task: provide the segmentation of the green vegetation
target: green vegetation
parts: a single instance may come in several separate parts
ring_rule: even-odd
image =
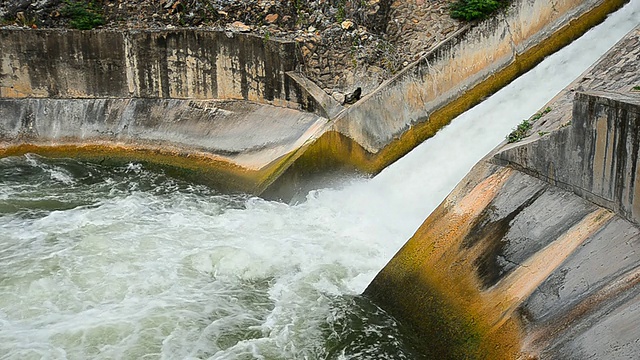
[[[5,16],[0,19],[0,25],[10,25],[14,24],[16,20],[15,17],[9,16]]]
[[[635,91],[640,91],[640,86],[634,86],[633,89]]]
[[[469,21],[485,18],[494,13],[498,10],[507,6],[510,0],[457,0],[450,4],[450,15],[452,18]]]
[[[380,60],[381,67],[390,74],[394,75],[400,70],[402,61],[402,57],[395,46],[391,43],[387,41],[383,40],[376,44],[375,51]]]
[[[537,113],[531,117],[530,121],[533,122],[534,122],[541,118],[552,110],[550,109],[552,108],[548,107],[539,113]]]
[[[345,7],[346,3],[346,0],[341,0],[340,2],[339,0],[337,12],[335,16],[336,16],[336,21],[339,23],[344,22],[342,21],[346,20],[346,11]]]
[[[518,141],[526,137],[527,136],[527,132],[531,129],[533,124],[528,119],[524,119],[507,137],[507,142],[509,143],[513,143]]]
[[[267,44],[271,38],[271,32],[267,30],[266,32],[265,30],[263,41],[264,44]]]
[[[93,1],[77,1],[65,0],[65,4],[61,11],[61,15],[70,19],[69,23],[72,28],[83,30],[89,30],[104,24],[104,19],[100,13],[98,8],[93,4]]]
[[[528,136],[528,131],[533,127],[533,123],[538,120],[551,111],[551,107],[547,107],[542,111],[532,116],[531,118],[523,120],[506,138],[508,143],[513,143],[519,141]],[[547,133],[539,132],[539,135],[542,136]]]

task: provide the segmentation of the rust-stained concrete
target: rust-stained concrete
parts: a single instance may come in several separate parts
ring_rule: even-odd
[[[636,209],[638,147],[637,128],[640,123],[640,93],[634,92],[632,84],[639,84],[640,30],[638,26],[585,73],[547,105],[553,110],[537,120],[532,135],[519,143],[502,145],[475,166],[380,273],[364,293],[385,309],[410,325],[422,337],[425,353],[442,354],[439,358],[512,359],[635,359],[640,352],[640,242],[640,230]],[[538,129],[550,130],[550,134],[538,133]]]

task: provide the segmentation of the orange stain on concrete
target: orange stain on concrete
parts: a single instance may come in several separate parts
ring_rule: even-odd
[[[603,208],[599,208],[585,217],[557,239],[528,259],[493,287],[485,292],[483,296],[489,307],[487,311],[496,317],[496,326],[498,326],[513,314],[514,310],[556,269],[587,239],[600,229],[614,216],[613,212]]]

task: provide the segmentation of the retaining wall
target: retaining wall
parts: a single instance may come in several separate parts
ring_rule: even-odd
[[[454,117],[505,85],[549,54],[571,41],[625,2],[620,0],[515,0],[508,10],[473,27],[466,27],[351,107],[344,109],[312,83],[293,71],[300,58],[294,43],[267,40],[253,35],[195,29],[150,31],[119,31],[1,30],[0,35],[0,98],[65,98],[79,103],[75,107],[92,106],[87,100],[117,98],[228,100],[242,100],[312,112],[320,116],[333,119],[331,125],[322,130],[323,136],[314,135],[298,142],[304,145],[287,154],[289,164],[278,169],[288,168],[281,183],[288,184],[300,175],[338,165],[371,173],[379,171],[434,134]]]
[[[134,31],[99,30],[95,31],[4,29],[0,32],[1,53],[0,58],[0,97],[7,98],[36,97],[61,98],[153,98],[246,100],[314,112],[318,107],[303,87],[286,75],[286,72],[294,70],[300,57],[294,42],[268,40],[254,35],[194,29],[151,31]]]
[[[445,359],[632,359],[640,352],[640,330],[636,325],[640,319],[640,270],[637,253],[640,248],[640,228],[638,221],[638,166],[640,94],[635,88],[639,82],[640,27],[636,27],[601,59],[544,107],[552,110],[536,121],[528,137],[513,144],[503,144],[478,163],[426,220],[414,235],[376,277],[364,294],[417,332],[425,353]]]
[[[553,184],[569,190],[599,205],[607,208],[636,223],[640,223],[640,171],[638,154],[640,146],[640,96],[607,92],[593,92],[591,93],[576,93],[574,103],[571,125],[537,141],[500,152],[495,155],[497,159]]]
[[[417,61],[401,71],[397,76],[382,84],[378,89],[338,115],[331,128],[298,162],[297,171],[341,164],[367,172],[376,173],[405,154],[426,139],[432,136],[455,117],[534,66],[546,56],[562,47],[605,18],[607,14],[624,4],[626,0],[515,0],[507,10],[472,27],[465,27]]]
[[[313,138],[326,122],[327,109],[335,112],[335,104],[319,96],[317,86],[306,79],[293,73],[299,58],[295,43],[269,40],[248,34],[192,29],[153,31],[99,31],[1,29],[0,37],[0,157],[33,152],[48,156],[69,156],[100,160],[141,161],[173,168],[180,173],[192,174],[191,178],[229,191],[236,190],[259,193],[289,165],[293,153]]]

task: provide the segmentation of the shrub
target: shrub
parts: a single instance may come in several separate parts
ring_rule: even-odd
[[[102,16],[94,5],[92,1],[87,2],[81,1],[77,1],[65,0],[65,5],[61,10],[61,15],[62,15],[70,19],[69,25],[73,28],[83,30],[88,30],[104,24],[104,20]]]
[[[549,106],[542,111],[533,115],[531,118],[523,120],[506,138],[508,143],[513,143],[519,141],[528,136],[528,131],[533,127],[533,123],[541,118],[552,110]],[[547,132],[539,132],[539,135],[542,136]]]
[[[532,128],[532,123],[528,120],[524,119],[507,137],[507,142],[509,143],[513,143],[518,141],[526,137],[527,136],[527,132]]]
[[[478,19],[482,19],[493,13],[501,8],[505,7],[508,4],[508,0],[457,0],[450,5],[450,15],[452,18],[470,21]]]

